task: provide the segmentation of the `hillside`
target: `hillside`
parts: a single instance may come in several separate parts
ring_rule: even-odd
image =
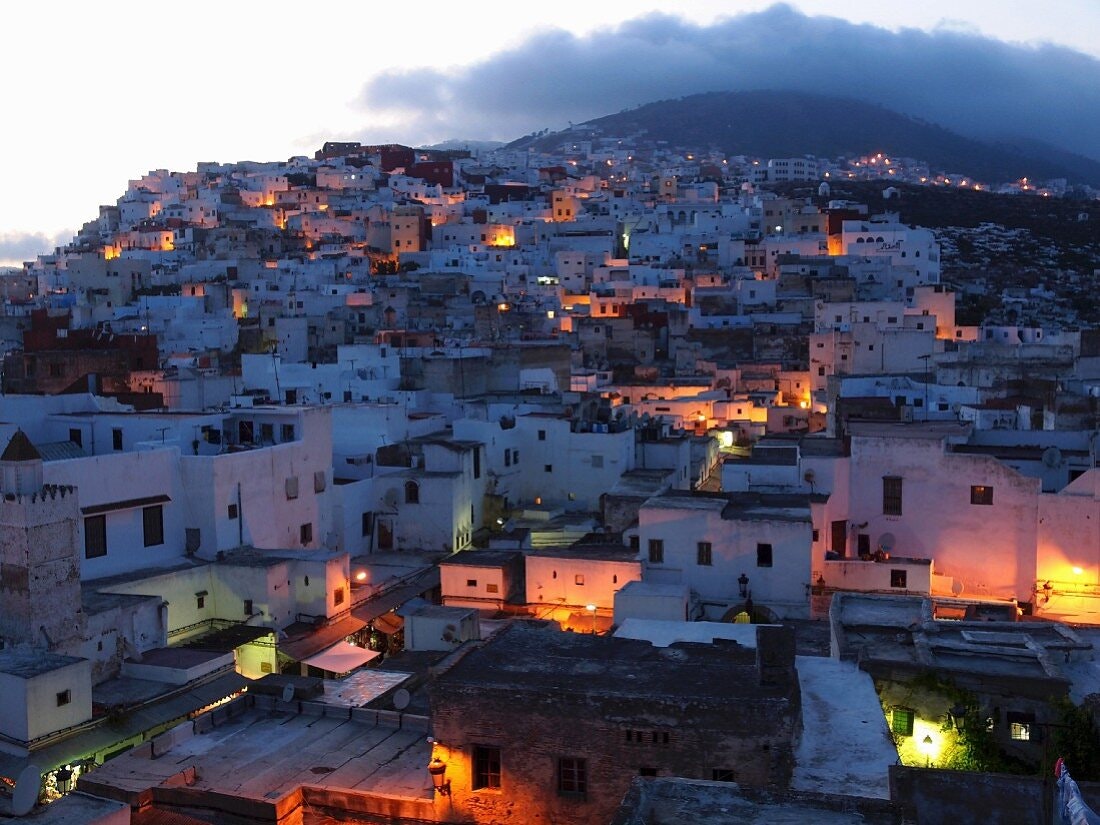
[[[509,146],[550,149],[588,134],[637,137],[644,141],[664,141],[671,145],[702,149],[713,148],[730,155],[746,155],[762,157],[859,155],[877,151],[924,160],[935,170],[962,173],[993,184],[1027,177],[1042,179],[1064,177],[1074,182],[1100,186],[1100,163],[1034,143],[1013,146],[995,145],[965,137],[938,126],[860,101],[795,92],[753,91],[749,92],[713,92],[657,102],[592,120],[566,131],[522,138]]]

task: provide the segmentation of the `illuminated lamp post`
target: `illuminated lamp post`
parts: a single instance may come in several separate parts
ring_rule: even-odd
[[[930,767],[931,755],[934,748],[934,743],[930,734],[926,734],[920,744],[920,748],[926,757],[926,768]]]
[[[596,612],[597,608],[595,604],[586,604],[586,610],[591,614],[592,628],[592,634],[595,635],[596,633]]]
[[[445,778],[447,764],[437,756],[433,757],[428,766],[428,771],[432,779],[434,791],[441,796],[450,796],[450,781]]]

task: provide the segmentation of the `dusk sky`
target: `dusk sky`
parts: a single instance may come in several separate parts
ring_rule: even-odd
[[[0,264],[16,263],[52,249],[124,192],[127,181],[151,169],[191,170],[198,161],[276,160],[312,153],[325,139],[429,143],[449,138],[508,139],[664,98],[720,89],[790,88],[863,98],[981,137],[1027,136],[1100,159],[1100,4],[1092,0],[1050,0],[1040,5],[987,0],[927,0],[921,3],[803,0],[780,7],[751,0],[682,0],[673,5],[642,0],[511,5],[474,0],[461,4],[367,4],[340,0],[311,7],[285,2],[197,2],[184,7],[132,2],[6,4],[2,13],[6,77],[0,89],[5,121],[0,140],[6,165],[0,212]]]

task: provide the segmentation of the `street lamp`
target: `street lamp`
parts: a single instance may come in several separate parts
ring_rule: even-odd
[[[446,763],[441,760],[438,756],[434,756],[428,766],[428,771],[432,779],[434,790],[441,796],[450,796],[450,781],[445,778],[446,768]]]
[[[930,767],[930,761],[932,752],[934,748],[934,744],[931,735],[927,733],[921,742],[921,749],[924,753],[926,757],[926,768]]]
[[[586,604],[586,610],[590,613],[592,622],[592,634],[595,635],[596,633],[596,612],[597,608],[595,604]]]
[[[967,709],[965,705],[958,703],[948,710],[948,715],[956,731],[960,733],[964,731]]]

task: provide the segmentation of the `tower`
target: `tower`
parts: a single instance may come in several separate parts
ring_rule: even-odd
[[[75,652],[84,636],[85,623],[81,603],[80,574],[77,546],[79,507],[74,486],[44,485],[42,457],[24,433],[17,430],[0,456],[0,602],[0,634],[6,646],[25,645],[61,653]]]

